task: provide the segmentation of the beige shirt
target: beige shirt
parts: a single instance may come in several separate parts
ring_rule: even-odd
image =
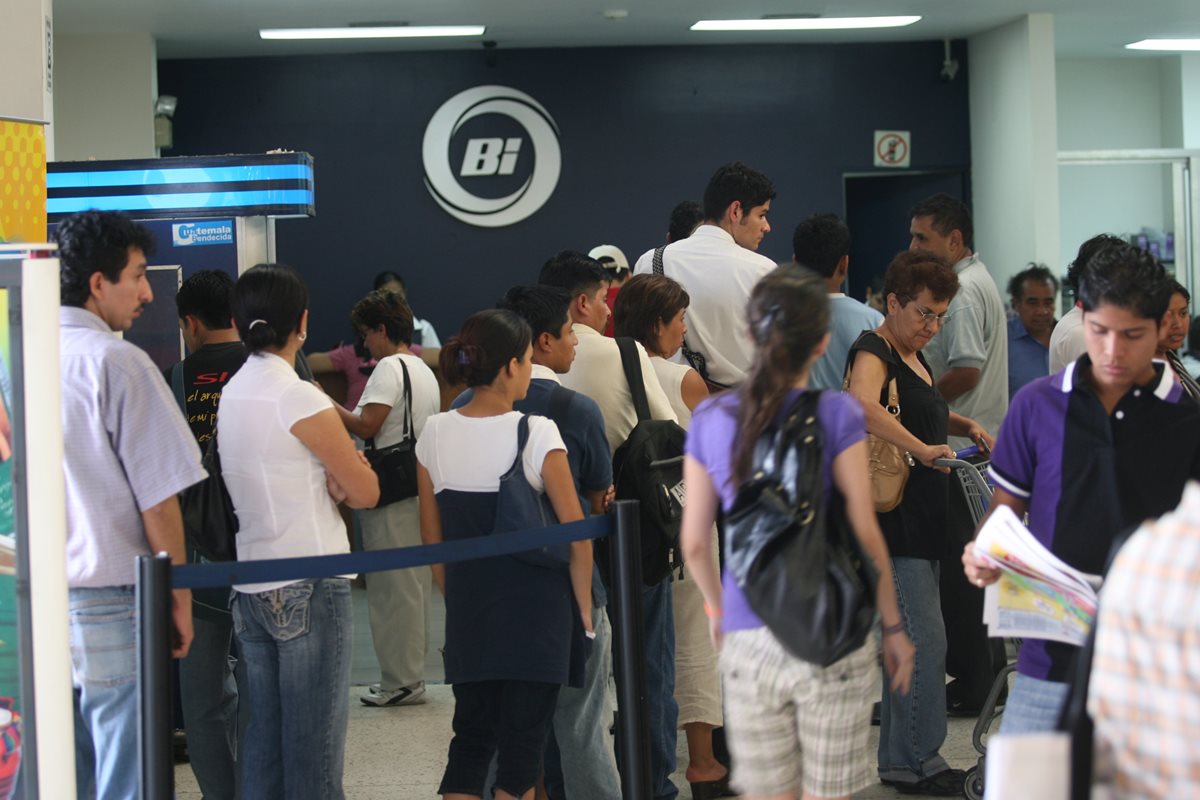
[[[614,452],[626,439],[638,421],[629,387],[625,377],[619,349],[614,339],[603,336],[592,328],[581,324],[574,324],[573,329],[578,338],[576,357],[569,372],[560,376],[562,385],[592,398],[599,406],[604,420],[610,451]],[[652,419],[678,421],[672,406],[659,382],[654,368],[642,345],[637,344],[645,390]]]
[[[692,412],[687,406],[682,396],[682,383],[688,372],[693,370],[690,366],[676,363],[658,356],[654,356],[650,359],[661,385],[677,416],[679,425],[685,429],[689,429]]]

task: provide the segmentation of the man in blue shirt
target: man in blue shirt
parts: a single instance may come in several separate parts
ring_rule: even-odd
[[[852,345],[863,331],[876,329],[883,321],[883,316],[876,310],[846,295],[843,291],[848,272],[851,237],[847,227],[835,214],[816,214],[798,224],[793,235],[794,262],[818,273],[825,281],[829,298],[831,340],[826,351],[813,365],[810,374],[810,385],[816,389],[841,390],[847,356]]]
[[[991,508],[1006,504],[1021,518],[1027,513],[1029,530],[1039,542],[1070,566],[1090,574],[1101,574],[1113,545],[1146,519],[1160,516],[1178,505],[1186,482],[1200,477],[1200,409],[1188,400],[1164,363],[1154,361],[1160,324],[1171,296],[1171,279],[1152,256],[1122,242],[1099,251],[1083,266],[1078,283],[1087,352],[1058,373],[1035,380],[1018,393],[996,440],[989,471],[996,484]],[[1077,649],[1065,643],[1025,638],[1018,657],[1017,675],[1007,702],[1000,733],[1027,733],[1052,731],[1068,689],[1069,670]],[[1000,577],[975,555],[969,543],[962,557],[966,578],[981,587]]]
[[[1046,266],[1031,263],[1022,271],[1013,276],[1008,286],[1012,307],[1015,313],[1008,321],[1008,391],[1010,400],[1021,387],[1035,379],[1049,374],[1049,347],[1051,334],[1056,323],[1054,312],[1055,300],[1059,287],[1058,280]]]
[[[568,372],[575,357],[576,339],[569,315],[570,295],[563,289],[542,285],[512,287],[497,305],[522,317],[532,328],[532,379],[525,399],[514,404],[515,411],[547,417],[555,422],[566,445],[568,461],[584,508],[595,514],[603,513],[612,497],[612,462],[601,409],[593,399],[561,386],[557,375]],[[547,749],[545,784],[551,800],[579,797],[620,800],[620,787],[616,767],[607,744],[610,717],[605,690],[611,666],[611,628],[605,610],[607,596],[598,570],[593,572],[593,626],[596,636],[586,667],[584,685],[579,688],[564,687],[560,692]],[[460,408],[472,399],[471,389],[454,400],[452,408]]]

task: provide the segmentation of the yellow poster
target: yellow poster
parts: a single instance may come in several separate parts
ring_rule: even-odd
[[[46,167],[44,130],[42,125],[0,120],[0,242],[42,242],[46,240]]]

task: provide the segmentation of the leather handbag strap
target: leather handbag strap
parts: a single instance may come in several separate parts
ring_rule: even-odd
[[[615,341],[619,349],[623,367],[637,416],[639,422],[651,419],[640,358],[635,341],[629,337],[616,337]]]
[[[397,357],[402,371],[404,387],[403,392],[403,398],[405,413],[405,427],[402,441],[407,441],[415,444],[416,440],[412,409],[412,393],[410,377],[405,363],[402,357]],[[376,450],[374,436],[365,441],[365,450]]]
[[[898,385],[892,364],[885,360],[884,364],[888,379],[886,386],[888,397],[885,409],[899,420],[900,411]],[[848,355],[843,377],[843,391],[849,391],[853,359]],[[894,357],[895,353],[894,349],[885,337],[881,336],[875,331],[866,331],[859,337],[860,342],[864,336],[873,335],[879,338],[886,346],[890,354]]]

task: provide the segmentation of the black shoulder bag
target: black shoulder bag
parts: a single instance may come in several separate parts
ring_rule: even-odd
[[[834,489],[830,508],[826,508],[822,467],[823,435],[816,415],[820,391],[806,391],[789,412],[782,427],[762,434],[755,447],[755,473],[741,485],[726,521],[726,562],[751,606],[783,646],[800,660],[826,667],[863,645],[875,622],[875,596],[877,573],[850,528],[841,494]]]
[[[375,508],[380,508],[398,501],[418,496],[415,447],[416,439],[414,430],[412,408],[412,391],[410,377],[403,358],[398,358],[403,373],[404,387],[403,397],[405,418],[404,438],[399,442],[384,448],[375,448],[374,438],[367,440],[364,454],[379,480],[380,496]]]

